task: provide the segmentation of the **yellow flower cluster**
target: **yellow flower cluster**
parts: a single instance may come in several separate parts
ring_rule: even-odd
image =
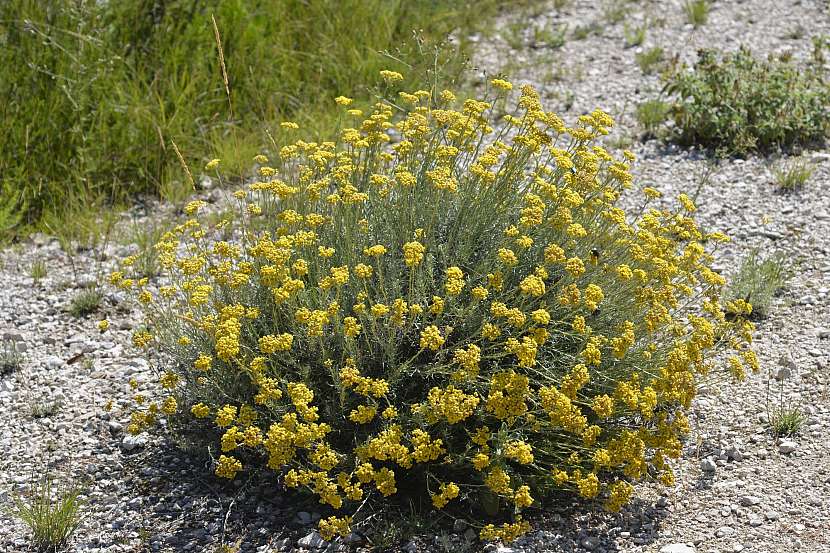
[[[633,494],[628,480],[653,477],[669,484],[673,478],[668,460],[681,454],[680,437],[689,428],[682,412],[694,398],[697,376],[711,372],[718,349],[733,349],[726,363],[736,377],[759,363],[749,346],[753,327],[742,318],[752,309],[740,300],[723,306],[720,294],[724,279],[709,267],[721,236],[701,233],[691,216],[696,206],[681,196],[676,210],[653,206],[660,191],[646,189],[646,208],[636,217],[616,205],[624,191],[633,186],[630,153],[617,159],[599,143],[614,121],[600,109],[580,117],[572,127],[543,107],[535,90],[497,79],[490,82],[498,98],[458,100],[452,92],[399,92],[362,114],[345,95],[335,99],[351,122],[331,141],[297,140],[257,159],[256,179],[234,194],[240,209],[217,225],[199,220],[204,203],[196,200],[184,208],[189,218],[164,234],[156,249],[168,282],[155,293],[146,279],[130,277],[134,258],[109,277],[111,284],[134,295],[146,313],[146,326],[132,336],[137,348],[159,347],[176,362],[159,378],[159,400],[138,390],[129,431],[141,432],[166,415],[191,424],[195,432],[220,436],[216,475],[233,480],[248,460],[261,459],[291,487],[309,493],[341,513],[319,521],[324,540],[351,532],[349,514],[369,495],[389,496],[419,480],[434,507],[451,509],[488,493],[517,512],[545,501],[544,489],[565,489],[618,510]],[[511,541],[530,528],[519,516],[505,525],[482,524],[481,539]],[[519,103],[498,130],[493,127],[493,102],[515,94]],[[390,91],[403,79],[399,72],[382,73]],[[304,131],[288,121],[284,127],[300,136]],[[539,482],[535,499],[525,482]]]

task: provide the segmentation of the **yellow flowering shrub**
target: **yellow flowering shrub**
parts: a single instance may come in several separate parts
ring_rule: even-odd
[[[597,142],[614,123],[602,110],[580,117],[573,127],[543,108],[531,86],[521,88],[516,111],[499,124],[492,122],[492,103],[513,88],[505,81],[495,81],[495,99],[458,101],[452,92],[418,91],[380,102],[365,120],[343,113],[352,124],[329,142],[291,142],[270,158],[261,155],[260,179],[235,193],[239,211],[213,228],[198,219],[199,203],[190,206],[193,217],[166,234],[156,247],[171,284],[144,303],[148,327],[135,334],[136,347],[157,348],[168,362],[158,398],[138,405],[129,431],[142,432],[163,416],[209,441],[221,452],[214,472],[227,479],[262,462],[288,487],[308,491],[334,512],[319,523],[325,539],[350,532],[352,510],[369,496],[420,495],[435,508],[477,510],[482,503],[499,506],[495,521],[480,513],[481,538],[511,540],[531,527],[519,513],[543,502],[551,490],[569,490],[585,498],[600,498],[613,511],[627,503],[637,478],[673,479],[669,459],[678,457],[697,378],[713,369],[717,351],[732,349],[730,368],[737,376],[758,364],[750,347],[752,324],[724,313],[748,313],[748,304],[721,304],[722,277],[710,268],[711,250],[726,236],[702,233],[694,223],[692,200],[682,195],[676,211],[651,207],[660,194],[649,188],[636,217],[617,205],[621,194],[632,185],[630,153],[617,160]],[[127,269],[112,275],[111,282],[139,296],[148,283],[129,278]]]

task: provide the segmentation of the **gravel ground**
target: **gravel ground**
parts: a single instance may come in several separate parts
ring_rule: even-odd
[[[697,153],[638,139],[632,108],[661,88],[657,77],[643,75],[635,63],[635,53],[656,45],[689,61],[701,46],[731,50],[744,43],[760,53],[791,51],[797,57],[809,56],[812,35],[830,34],[830,18],[825,1],[721,0],[714,3],[707,23],[696,29],[686,23],[681,1],[630,2],[626,22],[606,23],[582,41],[571,37],[575,27],[608,18],[610,3],[572,1],[563,10],[544,5],[521,17],[505,16],[493,36],[479,38],[477,65],[494,73],[503,69],[518,83],[531,82],[539,88],[547,106],[571,117],[599,106],[616,115],[619,125],[614,137],[634,139],[630,147],[638,156],[638,185],[659,188],[669,197],[698,188],[699,220],[706,229],[726,231],[733,239],[717,261],[729,273],[751,249],[786,252],[798,268],[766,319],[759,323],[756,348],[763,370],[741,384],[714,380],[704,384],[691,412],[693,430],[677,468],[677,484],[668,490],[642,484],[632,505],[616,516],[565,500],[536,518],[536,530],[508,547],[487,545],[484,551],[547,552],[830,552],[830,270],[830,197],[822,191],[830,184],[830,153],[805,152],[816,170],[805,188],[790,194],[779,194],[773,182],[770,158],[733,159],[715,164]],[[219,551],[218,544],[241,541],[242,551],[314,551],[326,546],[313,530],[318,517],[313,504],[289,505],[261,474],[223,488],[206,470],[204,454],[183,454],[158,438],[126,437],[123,432],[130,377],[142,384],[154,378],[149,366],[128,347],[130,326],[139,318],[116,293],[106,292],[98,314],[79,319],[65,312],[72,298],[112,267],[115,259],[133,250],[119,243],[67,255],[53,238],[36,234],[27,242],[0,253],[0,337],[24,351],[22,368],[0,378],[0,503],[4,503],[48,470],[58,484],[73,479],[84,486],[84,517],[71,551]],[[790,441],[775,440],[766,426],[769,408],[784,398],[808,415],[802,432]],[[462,520],[443,536],[424,536],[404,545],[402,551],[481,550],[482,545],[465,541]],[[0,551],[27,551],[25,528],[0,510]],[[650,23],[643,46],[625,49],[625,33],[645,21]],[[560,29],[567,24],[566,43],[557,49],[545,43],[551,35],[533,29]],[[44,262],[47,275],[35,283],[29,273],[36,260]],[[96,318],[107,316],[113,328],[103,336],[95,328]],[[329,550],[369,550],[366,543],[330,545]],[[215,190],[206,195],[221,203],[221,193]],[[132,225],[123,224],[116,235],[123,236]],[[140,209],[130,216],[145,224]]]

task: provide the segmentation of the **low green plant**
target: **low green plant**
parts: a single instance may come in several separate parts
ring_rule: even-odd
[[[95,286],[90,288],[85,288],[78,292],[71,300],[68,311],[72,316],[80,318],[95,312],[99,309],[103,296],[100,290]]]
[[[52,478],[47,476],[32,491],[29,497],[25,498],[17,496],[13,499],[14,507],[8,512],[27,525],[32,533],[31,544],[36,551],[46,553],[56,553],[65,547],[79,526],[81,521],[80,514],[81,508],[80,489],[72,484],[66,489],[54,489]]]
[[[47,266],[44,260],[40,258],[36,258],[32,263],[30,267],[29,274],[35,283],[37,283],[41,280],[47,276]]]
[[[815,35],[811,37],[812,47],[812,61],[818,65],[824,65],[826,61],[825,51],[830,49],[830,35],[825,35]]]
[[[602,8],[602,17],[605,22],[612,25],[624,21],[630,9],[626,4],[625,0],[604,0]]]
[[[636,109],[636,118],[645,131],[647,135],[654,135],[659,127],[666,121],[671,111],[671,105],[664,101],[657,99],[652,100],[647,100],[639,104]]]
[[[753,249],[745,258],[738,272],[732,279],[727,290],[727,297],[733,300],[739,299],[748,302],[752,307],[752,316],[756,318],[763,318],[768,315],[773,298],[785,285],[791,275],[791,267],[787,260],[788,256],[782,252],[773,253],[765,257],[760,257],[757,249]]]
[[[792,408],[780,406],[773,409],[769,417],[770,430],[778,437],[789,437],[798,434],[806,420],[805,414],[798,408]]]
[[[645,40],[649,24],[648,22],[644,22],[635,26],[629,26],[627,23],[624,27],[624,36],[626,47],[629,48],[642,45]]]
[[[810,178],[814,171],[814,167],[812,163],[802,157],[798,157],[790,160],[783,161],[774,166],[772,171],[775,182],[780,189],[787,192],[792,191],[804,186]]]
[[[534,42],[537,47],[543,46],[550,48],[561,48],[566,42],[567,33],[568,27],[566,23],[555,27],[550,26],[542,28],[538,28],[534,29]]]
[[[614,120],[600,109],[581,116],[570,126],[544,107],[532,86],[522,87],[515,110],[505,107],[513,83],[493,78],[486,99],[459,99],[450,90],[400,90],[404,76],[385,70],[386,87],[372,110],[327,140],[285,142],[277,158],[259,157],[259,179],[240,188],[229,240],[203,225],[198,212],[207,204],[196,200],[184,208],[190,218],[165,235],[157,247],[167,286],[157,296],[132,278],[130,263],[112,274],[108,282],[137,296],[145,313],[144,327],[133,334],[133,345],[165,355],[158,388],[144,386],[127,430],[132,433],[166,428],[204,447],[220,448],[214,474],[233,481],[241,471],[266,465],[285,487],[312,494],[328,507],[318,526],[327,540],[378,519],[401,501],[419,511],[442,508],[475,521],[482,539],[510,541],[530,528],[520,513],[564,490],[617,510],[629,500],[634,479],[654,478],[668,484],[674,479],[667,459],[679,456],[697,377],[712,371],[715,353],[731,347],[730,369],[738,376],[758,363],[748,345],[752,324],[725,316],[719,299],[724,279],[710,268],[713,250],[728,237],[698,230],[690,197],[680,194],[674,208],[645,209],[642,216],[628,215],[617,200],[632,183],[630,151],[616,158],[599,145]],[[661,193],[647,187],[637,205],[650,205]],[[498,129],[490,123],[507,108]],[[748,309],[743,301],[733,301],[733,310]]]
[[[736,154],[743,154],[755,150],[766,151],[777,148],[786,148],[824,141],[830,128],[830,91],[824,70],[814,64],[798,65],[794,62],[772,58],[762,61],[754,57],[748,49],[742,48],[736,52],[723,55],[709,49],[699,52],[698,60],[690,70],[680,68],[666,75],[664,91],[675,99],[672,111],[676,126],[675,138],[682,143],[714,148],[724,148]]]
[[[576,40],[584,40],[593,35],[599,35],[602,31],[602,26],[596,22],[592,22],[574,27],[572,33],[572,37]]]
[[[647,75],[653,74],[655,70],[664,60],[664,50],[660,47],[654,47],[635,54],[635,61],[642,72]]]
[[[34,419],[39,419],[53,416],[58,413],[62,406],[62,402],[58,400],[33,400],[29,406],[29,415]]]
[[[784,393],[784,380],[790,376],[790,373],[779,373],[775,378],[778,384],[778,395],[777,402],[773,404],[770,398],[771,394],[772,380],[768,380],[766,405],[767,403],[767,423],[771,432],[777,437],[787,437],[795,435],[800,431],[807,418],[800,408],[785,400]]]
[[[782,38],[790,40],[800,40],[804,38],[806,33],[805,28],[799,24],[785,32]]]
[[[128,243],[137,247],[137,252],[134,257],[134,263],[136,274],[142,277],[153,277],[157,275],[160,269],[158,261],[158,254],[155,249],[155,245],[162,237],[164,230],[163,226],[160,222],[153,220],[132,223],[128,239]]]
[[[515,19],[506,24],[502,33],[502,36],[511,48],[515,50],[520,50],[524,48],[525,44],[525,32],[527,28],[526,22],[521,19]]]
[[[710,8],[708,0],[686,0],[683,6],[688,23],[692,24],[696,29],[707,22]]]
[[[19,370],[24,360],[23,354],[19,351],[15,341],[2,339],[4,340],[0,340],[0,375],[4,375]]]

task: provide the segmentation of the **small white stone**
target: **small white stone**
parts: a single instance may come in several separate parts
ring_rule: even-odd
[[[712,459],[707,458],[702,460],[700,464],[700,467],[703,472],[707,472],[712,473],[716,471],[717,467],[715,463]]]
[[[676,543],[663,546],[660,550],[660,553],[696,553],[696,548],[687,544],[681,543]]]
[[[326,542],[322,538],[317,531],[314,531],[309,534],[299,539],[297,543],[299,547],[304,547],[308,548],[317,549],[324,547]]]
[[[726,454],[730,460],[737,462],[741,462],[743,459],[743,454],[737,446],[733,445],[726,449]]]
[[[791,440],[785,440],[780,443],[778,447],[779,453],[783,454],[787,454],[791,453],[797,449],[798,445],[797,443]]]
[[[747,495],[740,498],[740,504],[745,507],[757,505],[761,502],[759,497]]]

